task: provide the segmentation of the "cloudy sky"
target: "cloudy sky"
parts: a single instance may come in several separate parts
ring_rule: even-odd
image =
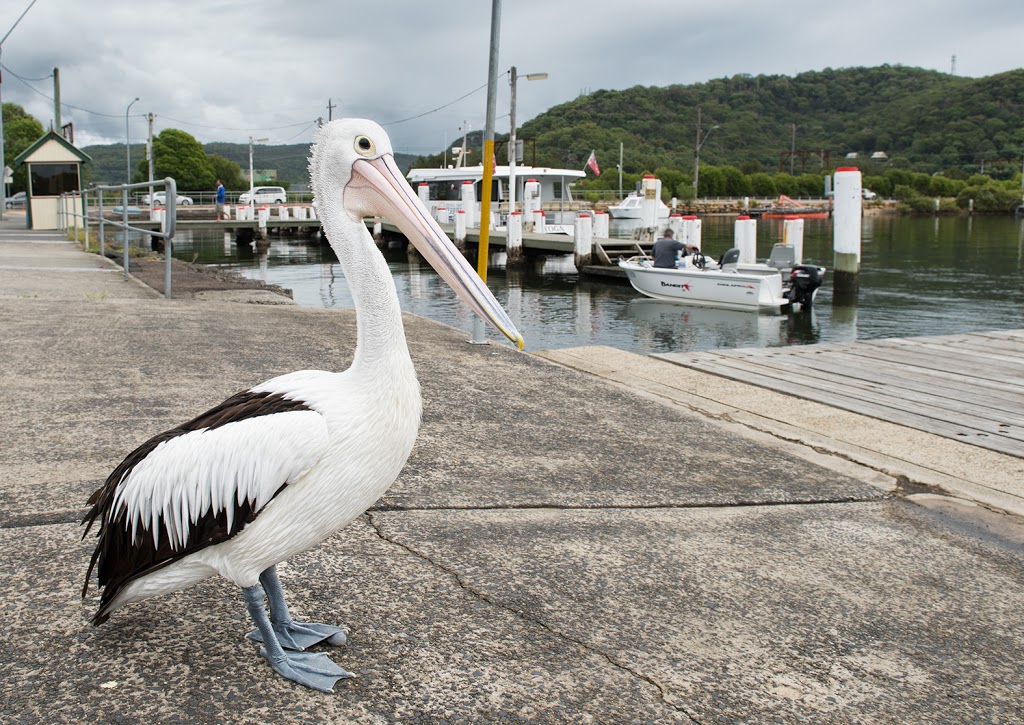
[[[132,141],[144,138],[147,113],[156,114],[155,131],[180,127],[204,142],[268,138],[270,144],[309,142],[317,116],[327,117],[330,98],[334,116],[363,116],[379,121],[390,131],[396,151],[433,154],[458,135],[462,125],[479,130],[485,122],[491,3],[486,0],[293,0],[289,2],[258,0],[145,0],[38,0],[1,45],[2,99],[22,105],[48,127],[54,117],[52,68],[60,68],[62,122],[73,121],[78,145],[124,141],[126,109],[134,97],[130,120]],[[901,64],[949,72],[954,53],[957,75],[980,77],[1021,67],[1024,18],[1020,0],[938,0],[922,1],[864,0],[842,3],[796,0],[786,2],[651,0],[503,0],[498,71],[548,72],[548,80],[518,83],[518,122],[588,91],[699,82],[740,73],[792,74],[821,68]],[[0,1],[0,37],[6,34],[32,0]],[[498,79],[497,130],[508,131],[508,75]]]

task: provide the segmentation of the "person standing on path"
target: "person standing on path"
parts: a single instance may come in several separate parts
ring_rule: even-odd
[[[216,182],[217,186],[216,195],[216,220],[221,221],[224,216],[224,209],[226,194],[225,189],[220,178]]]

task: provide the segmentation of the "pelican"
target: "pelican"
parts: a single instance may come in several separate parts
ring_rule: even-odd
[[[103,593],[92,623],[99,625],[126,604],[185,588],[217,574],[241,587],[246,608],[257,628],[247,636],[263,643],[260,652],[278,674],[313,689],[330,692],[338,680],[352,676],[325,654],[304,651],[316,643],[339,645],[346,641],[346,629],[335,625],[296,622],[290,616],[275,565],[324,541],[362,513],[385,492],[400,473],[412,449],[421,419],[420,389],[407,346],[396,289],[389,268],[364,225],[363,217],[380,214],[395,223],[442,277],[473,310],[522,349],[524,340],[492,294],[415,196],[396,165],[388,136],[376,122],[347,118],[326,124],[316,134],[310,165],[311,180],[322,223],[351,288],[357,316],[357,339],[352,365],[343,373],[307,370],[281,375],[233,396],[198,417],[149,439],[129,454],[90,497],[83,539],[97,522],[97,544],[88,568],[82,594],[85,599],[93,569]]]

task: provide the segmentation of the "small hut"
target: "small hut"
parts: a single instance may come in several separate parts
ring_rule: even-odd
[[[24,163],[27,167],[28,185],[26,199],[26,226],[31,229],[57,229],[59,198],[61,194],[81,190],[81,164],[92,161],[90,157],[51,129],[15,159],[15,166]]]

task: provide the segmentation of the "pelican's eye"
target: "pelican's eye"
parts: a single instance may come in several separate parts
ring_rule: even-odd
[[[372,140],[363,134],[355,139],[355,149],[360,155],[367,156],[372,156],[375,152],[375,146]]]

